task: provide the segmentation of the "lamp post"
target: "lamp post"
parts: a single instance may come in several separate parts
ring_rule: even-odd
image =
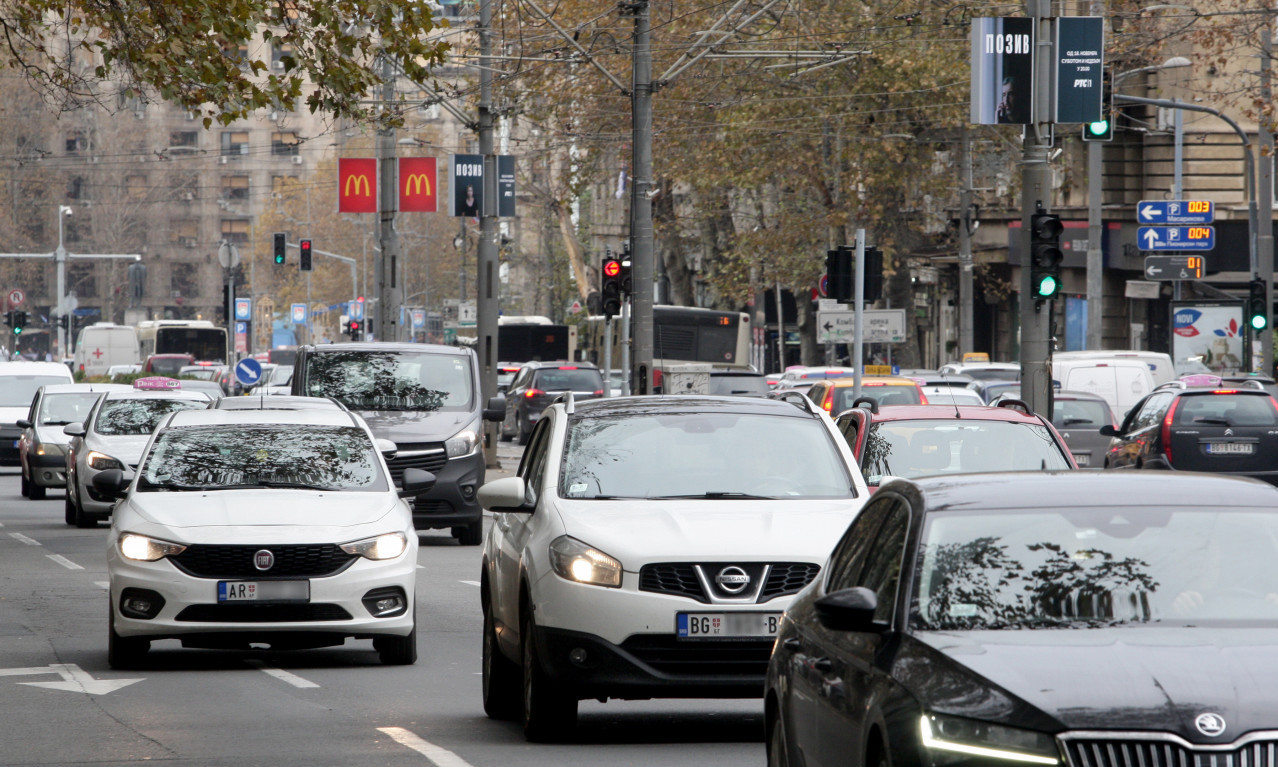
[[[56,277],[58,328],[57,336],[58,340],[57,351],[59,358],[65,356],[66,342],[66,330],[63,326],[61,321],[65,311],[65,292],[67,252],[64,247],[64,236],[63,217],[72,215],[72,208],[65,205],[58,205],[58,244],[54,255],[57,268]]]

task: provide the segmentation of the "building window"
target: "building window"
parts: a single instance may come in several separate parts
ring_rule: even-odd
[[[87,149],[88,145],[87,140],[82,131],[71,131],[66,134],[65,143],[65,152],[72,155],[77,154]]]
[[[222,219],[221,224],[221,237],[227,242],[242,246],[248,244],[250,232],[250,222],[245,219]]]
[[[173,298],[198,296],[199,291],[198,268],[196,264],[188,263],[173,263],[170,268],[171,296]]]
[[[134,200],[146,198],[148,191],[147,179],[146,175],[140,174],[130,174],[125,177],[125,184],[127,197]]]
[[[198,148],[198,131],[171,131],[170,134],[169,146],[173,148],[185,148],[194,149]]]
[[[221,134],[221,155],[226,156],[247,155],[249,148],[249,135],[247,131],[223,131]]]
[[[296,66],[296,60],[294,57],[294,46],[290,43],[277,43],[272,46],[272,69],[283,71],[291,69]]]
[[[249,199],[249,177],[244,175],[222,176],[221,196],[223,200],[243,201]]]
[[[279,156],[289,156],[298,154],[299,141],[295,132],[272,132],[272,154]]]
[[[198,240],[198,222],[190,219],[172,220],[170,228],[173,243],[180,246],[192,248],[196,247]]]
[[[69,200],[81,200],[84,192],[84,178],[76,176],[70,178],[68,181],[66,195]]]

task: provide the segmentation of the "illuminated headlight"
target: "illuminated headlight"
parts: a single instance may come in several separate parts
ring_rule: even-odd
[[[66,453],[66,446],[62,445],[45,443],[41,443],[36,446],[35,453],[39,456],[64,456]]]
[[[931,755],[933,764],[953,764],[963,762],[992,760],[1043,765],[1060,765],[1060,753],[1053,737],[1045,733],[955,717],[936,715],[923,715],[920,721],[922,742]]]
[[[551,565],[557,574],[566,579],[582,583],[616,588],[622,585],[622,565],[618,560],[576,539],[566,536],[560,536],[551,543],[549,549]]]
[[[478,423],[473,423],[444,442],[447,458],[453,458],[464,457],[474,453],[479,444]]]
[[[112,469],[124,469],[123,464],[116,459],[108,455],[95,451],[89,451],[86,456],[86,462],[89,467],[93,469],[102,471]]]
[[[365,557],[371,560],[386,560],[395,558],[403,554],[407,547],[407,538],[403,533],[395,532],[341,545],[340,548],[346,553]]]
[[[121,554],[127,559],[138,561],[155,561],[165,557],[179,554],[187,548],[185,545],[155,539],[139,534],[125,533],[120,536],[118,544]]]

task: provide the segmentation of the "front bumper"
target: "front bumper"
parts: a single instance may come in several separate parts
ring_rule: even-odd
[[[469,456],[449,459],[436,473],[436,483],[430,491],[411,499],[412,516],[415,528],[419,530],[448,528],[479,523],[482,518],[482,509],[477,500],[477,490],[484,482],[485,462],[482,449]]]
[[[20,456],[17,443],[22,433],[22,429],[13,424],[0,425],[0,466],[20,466]]]
[[[47,488],[62,488],[66,486],[66,457],[64,453],[57,453],[47,452],[44,456],[28,451],[27,462],[30,479],[36,485]]]

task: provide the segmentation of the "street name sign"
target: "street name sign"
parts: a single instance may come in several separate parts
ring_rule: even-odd
[[[1158,281],[1197,280],[1202,278],[1205,268],[1205,260],[1202,256],[1186,255],[1151,255],[1145,257],[1144,275],[1145,279]]]
[[[901,343],[905,341],[905,330],[906,326],[904,309],[888,309],[884,310],[867,310],[863,312],[863,342],[868,343]],[[818,311],[817,315],[818,343],[854,343],[855,312],[851,310],[845,311]]]
[[[1141,201],[1137,208],[1138,222],[1143,225],[1188,225],[1211,224],[1214,220],[1214,205],[1212,201],[1202,200],[1164,200],[1162,201]]]
[[[1172,250],[1176,251],[1199,250],[1210,250],[1214,248],[1215,240],[1215,229],[1210,226],[1141,226],[1138,230],[1138,247],[1142,250]]]

